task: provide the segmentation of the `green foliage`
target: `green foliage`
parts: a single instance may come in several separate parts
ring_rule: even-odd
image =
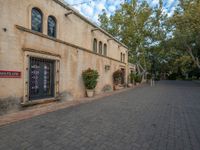
[[[200,65],[199,61],[200,57],[200,40],[199,42],[200,36],[200,1],[198,0],[192,0],[188,1],[184,0],[185,1],[180,1],[180,3],[176,10],[175,14],[169,19],[170,25],[174,28],[173,32],[173,36],[172,40],[173,46],[176,50],[178,50],[182,51],[183,54],[189,54],[192,59],[192,60],[196,66],[200,69]]]
[[[193,62],[190,56],[184,55],[182,56],[181,56],[174,61],[173,71],[175,72],[179,72],[178,71],[182,73],[183,74],[190,72],[193,68]]]
[[[99,16],[99,20],[101,23],[101,27],[107,31],[126,45],[128,46],[129,50],[129,62],[137,64],[138,66],[142,66],[143,69],[151,74],[171,74],[173,73],[178,74],[178,78],[185,78],[188,72],[192,72],[196,68],[200,69],[200,23],[200,0],[180,0],[175,12],[170,18],[164,11],[163,4],[162,0],[159,0],[159,5],[153,8],[149,6],[146,0],[142,1],[136,0],[132,0],[130,1],[125,1],[118,10],[116,10],[114,14],[109,17],[107,17],[106,11],[103,11],[103,14]]]
[[[152,70],[152,62],[151,55],[153,55],[156,61],[158,66],[160,62],[164,58],[165,53],[159,51],[163,51],[163,41],[165,41],[167,35],[166,14],[163,13],[162,1],[160,1],[159,7],[151,8],[145,0],[142,3],[136,0],[131,0],[131,1],[123,3],[119,9],[115,11],[115,13],[108,18],[105,11],[99,16],[99,20],[101,23],[101,27],[117,38],[126,45],[128,46],[129,50],[129,62],[141,65],[145,71]]]
[[[88,68],[88,69],[82,72],[82,76],[84,84],[87,90],[88,89],[94,89],[95,88],[97,84],[97,80],[99,76],[98,72],[97,71],[90,68]]]
[[[176,80],[178,78],[178,74],[177,73],[173,73],[169,75],[168,79],[171,80]]]
[[[135,75],[132,71],[129,75],[130,84],[131,82],[133,85],[134,81]]]
[[[114,72],[113,75],[113,81],[115,85],[121,84],[121,83],[123,76],[123,72],[120,70],[118,70]]]
[[[178,57],[174,60],[173,64],[171,64],[171,69],[172,73],[169,75],[169,79],[171,80],[180,79],[187,79],[187,77],[198,76],[198,74],[196,74],[195,75],[194,70],[196,70],[194,63],[195,62],[193,62],[191,57],[187,55],[183,55]]]
[[[109,18],[108,18],[105,10],[103,10],[103,13],[99,16],[99,20],[101,23],[101,28],[102,28],[107,31],[109,32]]]
[[[142,81],[142,76],[138,74],[136,74],[135,73],[134,78],[135,83],[141,83]]]
[[[142,79],[142,75],[141,75],[137,73],[130,73],[130,75],[129,75],[131,83],[135,83],[133,82],[137,83],[141,83]]]
[[[199,70],[196,66],[196,68],[192,69],[191,70],[188,74],[188,77],[192,79],[193,78],[200,79],[200,68]]]
[[[148,80],[152,79],[152,75],[151,74],[147,74],[147,80]]]

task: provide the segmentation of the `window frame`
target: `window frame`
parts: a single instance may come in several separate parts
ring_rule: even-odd
[[[32,31],[43,33],[43,12],[41,11],[42,10],[36,7],[33,7],[31,10],[31,30],[34,30]],[[41,30],[35,30],[33,26],[33,11],[35,11],[39,12],[40,16],[41,16],[40,29]]]
[[[125,54],[123,54],[123,61],[125,64]]]
[[[94,38],[93,41],[93,52],[96,53],[97,53],[97,44],[98,42],[96,38]]]
[[[99,54],[102,55],[103,53],[103,45],[102,41],[99,41],[99,48],[98,46],[99,50]]]
[[[103,52],[104,56],[107,56],[107,44],[104,44],[103,47]]]
[[[55,17],[51,15],[49,15],[47,21],[47,35],[51,37],[56,38],[57,36],[57,21],[56,17]],[[54,21],[55,25],[54,31],[55,29],[54,33],[55,32],[54,34],[56,35],[53,36],[49,34],[49,18],[50,18]]]
[[[121,51],[120,55],[120,59],[122,63],[123,61],[123,53]]]

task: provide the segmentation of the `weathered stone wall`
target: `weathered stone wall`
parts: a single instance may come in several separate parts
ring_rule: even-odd
[[[102,93],[105,86],[108,85],[112,86],[112,73],[116,70],[122,67],[127,68],[126,64],[120,62],[120,53],[122,52],[126,54],[126,63],[127,61],[127,50],[124,46],[119,47],[120,44],[113,40],[107,41],[110,37],[98,30],[93,32],[90,31],[95,27],[73,14],[66,17],[64,14],[69,11],[52,0],[8,0],[4,1],[0,0],[0,16],[1,20],[0,25],[0,70],[13,70],[20,71],[22,74],[21,78],[0,78],[0,114],[9,110],[16,110],[20,109],[20,103],[26,101],[28,92],[27,85],[28,75],[27,71],[29,64],[27,57],[31,56],[54,59],[59,61],[59,67],[57,65],[59,82],[58,86],[61,99],[64,100],[73,100],[77,98],[85,96],[85,88],[84,88],[81,76],[82,71],[90,67],[98,70],[100,77],[95,91],[97,94]],[[43,13],[43,33],[38,33],[31,31],[31,9],[34,7],[40,8]],[[94,38],[107,44],[108,48],[108,57],[101,56],[92,52],[92,43]],[[57,38],[55,39],[48,38],[47,33],[47,19],[49,15],[55,16],[57,21]],[[105,65],[110,65],[110,70],[105,70]],[[15,26],[17,25],[21,27],[21,28]]]

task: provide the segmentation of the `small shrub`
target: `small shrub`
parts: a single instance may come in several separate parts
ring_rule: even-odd
[[[104,86],[102,90],[103,92],[107,92],[112,91],[112,89],[111,85],[108,84]]]
[[[90,68],[88,68],[88,69],[82,72],[82,76],[84,84],[87,90],[88,89],[94,89],[95,88],[97,84],[97,80],[99,76],[98,72],[97,71]]]
[[[135,74],[131,72],[129,75],[130,84],[131,82],[133,85],[134,82]]]
[[[160,77],[161,79],[160,75],[156,75],[155,80],[156,81],[160,81]]]
[[[152,79],[152,75],[151,74],[147,74],[147,80],[151,80]]]
[[[135,81],[135,83],[141,83],[142,81],[142,76],[138,74],[136,74],[134,79]]]
[[[178,76],[177,73],[173,73],[169,75],[168,79],[171,80],[176,80]]]

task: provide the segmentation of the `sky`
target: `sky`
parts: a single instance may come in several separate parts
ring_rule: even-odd
[[[107,13],[108,16],[112,15],[115,11],[117,9],[121,6],[119,5],[125,1],[123,0],[64,0],[76,9],[83,15],[92,21],[96,23],[100,23],[98,21],[98,15],[101,14],[103,9],[105,9]],[[163,12],[164,11],[170,16],[173,14],[175,7],[178,3],[178,0],[163,0],[164,8]],[[159,0],[147,0],[147,1],[150,5],[150,6],[154,7],[159,4]],[[84,3],[85,2],[87,3]]]

